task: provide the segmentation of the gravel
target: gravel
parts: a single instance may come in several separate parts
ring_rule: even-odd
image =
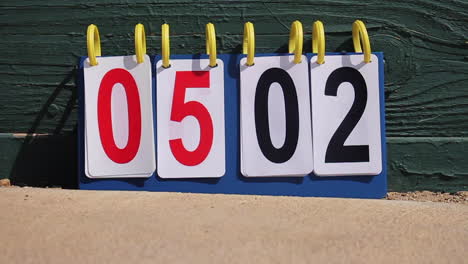
[[[401,200],[412,201],[433,202],[456,203],[461,204],[468,205],[468,191],[462,191],[454,193],[431,192],[429,191],[417,191],[413,192],[402,192],[404,193],[396,192],[388,192],[386,199],[389,200]]]

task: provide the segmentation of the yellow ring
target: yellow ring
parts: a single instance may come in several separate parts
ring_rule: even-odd
[[[87,31],[87,47],[89,62],[90,60],[90,65],[94,66],[99,64],[98,63],[96,57],[101,55],[101,48],[99,32],[97,27],[93,24],[92,24],[88,26]]]
[[[352,29],[353,44],[354,46],[355,52],[363,52],[364,49],[364,62],[368,63],[371,62],[371,49],[369,37],[364,23],[360,20],[356,20],[353,24]],[[362,49],[361,46],[361,40],[362,42]]]
[[[135,27],[135,50],[137,61],[139,64],[144,62],[144,56],[146,53],[146,39],[144,26],[141,24],[137,24]]]
[[[320,21],[316,21],[313,23],[313,27],[312,36],[313,34],[312,49],[313,53],[317,53],[318,54],[317,63],[322,64],[326,61],[324,60],[325,54],[325,40],[324,27],[322,22]]]
[[[170,66],[169,55],[170,57],[170,51],[169,32],[169,26],[168,24],[164,24],[161,26],[162,36],[162,66],[165,68],[169,68]]]
[[[303,28],[301,22],[296,20],[292,23],[291,28],[289,42],[289,53],[293,53],[294,51],[294,63],[296,63],[297,64],[301,62],[302,58],[303,36]]]
[[[212,67],[216,67],[217,65],[216,59],[217,59],[216,43],[215,30],[214,26],[211,22],[206,25],[206,49],[207,53],[209,56],[209,66]]]
[[[252,23],[248,22],[244,24],[243,47],[243,54],[247,54],[247,61],[246,66],[250,66],[254,65],[255,45],[255,40],[254,27]]]

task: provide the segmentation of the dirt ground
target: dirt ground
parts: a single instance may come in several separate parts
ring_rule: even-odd
[[[424,202],[433,202],[456,203],[461,204],[468,205],[468,191],[462,191],[455,193],[448,193],[425,191],[417,191],[413,192],[388,192],[386,199],[389,200],[417,201]],[[10,181],[7,179],[0,179],[0,187],[11,187]]]
[[[386,200],[400,200],[411,201],[432,202],[456,203],[461,204],[468,205],[468,191],[461,191],[453,194],[449,193],[434,192],[426,191],[418,191],[414,192],[408,192],[404,193],[396,192],[388,192]]]
[[[66,190],[55,188],[6,187],[0,189],[0,263],[237,263],[402,263],[466,263],[468,239],[468,206],[454,203],[352,199],[241,195],[140,192]]]

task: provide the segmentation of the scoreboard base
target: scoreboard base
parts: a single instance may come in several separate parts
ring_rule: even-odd
[[[260,195],[305,196],[359,198],[383,198],[387,192],[385,125],[383,69],[383,63],[379,63],[379,79],[382,163],[382,172],[375,176],[340,176],[320,177],[312,174],[301,177],[246,177],[241,174],[240,165],[240,147],[239,62],[246,55],[230,54],[220,54],[217,58],[223,60],[225,67],[224,73],[225,117],[226,167],[225,175],[220,178],[174,179],[162,179],[157,174],[158,169],[156,164],[156,172],[149,178],[90,179],[85,175],[84,132],[84,97],[83,62],[86,57],[81,58],[79,66],[78,78],[79,100],[78,147],[79,188],[85,190],[117,190],[140,191],[177,192]],[[157,135],[156,124],[156,92],[155,73],[153,67],[153,96],[154,128]],[[208,55],[173,55],[170,60],[185,59],[207,59]],[[375,55],[383,62],[383,54],[376,51]],[[161,56],[152,57],[152,63],[158,62]],[[273,56],[282,54],[268,54]]]

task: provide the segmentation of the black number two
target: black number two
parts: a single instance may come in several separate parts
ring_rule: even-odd
[[[342,67],[332,72],[327,80],[325,88],[325,95],[330,96],[337,96],[337,91],[340,84],[344,82],[348,82],[353,86],[355,94],[355,98],[350,110],[332,137],[327,148],[325,159],[325,163],[348,162],[369,162],[369,145],[362,145],[344,146],[344,143],[361,118],[366,106],[367,100],[367,88],[365,80],[359,71],[353,68],[347,67]]]
[[[293,155],[297,147],[299,132],[299,119],[298,100],[295,86],[293,81],[287,72],[279,68],[270,68],[261,75],[256,88],[255,99],[255,119],[257,139],[261,150],[265,157],[272,162],[277,163],[283,163],[289,160]],[[268,97],[271,84],[276,82],[279,83],[282,89],[284,95],[285,105],[286,132],[284,144],[281,148],[276,148],[272,143],[270,135],[268,111]]]

